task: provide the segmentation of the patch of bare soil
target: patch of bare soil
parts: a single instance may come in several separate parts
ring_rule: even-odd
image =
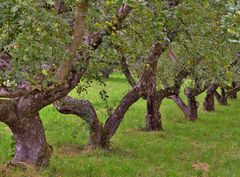
[[[84,155],[88,154],[87,155],[93,154],[92,153],[93,151],[93,147],[89,146],[78,145],[74,144],[66,144],[64,145],[57,150],[57,153],[61,155],[72,157]]]
[[[206,163],[199,162],[197,163],[192,164],[192,168],[196,170],[201,170],[207,172],[209,171],[209,165]]]

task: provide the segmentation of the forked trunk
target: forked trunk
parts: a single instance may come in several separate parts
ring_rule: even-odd
[[[157,68],[158,60],[156,60],[150,63],[149,72],[148,83],[148,87],[146,92],[147,94],[147,111],[145,116],[146,118],[146,131],[158,131],[162,129],[161,116],[159,111],[161,102],[158,97],[157,90]]]
[[[198,117],[197,111],[198,107],[198,104],[195,98],[196,97],[188,97],[188,105],[185,104],[179,96],[171,96],[171,97],[175,102],[178,106],[183,112],[186,118],[187,119],[193,121],[195,121]]]

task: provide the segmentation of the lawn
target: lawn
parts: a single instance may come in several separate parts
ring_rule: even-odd
[[[204,112],[202,106],[204,95],[202,95],[197,99],[201,104],[199,111],[199,120],[194,123],[186,121],[182,113],[172,100],[164,100],[161,109],[164,130],[160,132],[149,133],[143,131],[145,120],[146,102],[141,100],[131,107],[124,119],[121,125],[111,142],[111,150],[105,150],[84,148],[88,141],[88,128],[80,118],[73,116],[60,114],[51,106],[48,107],[41,111],[41,116],[46,132],[47,140],[54,148],[54,153],[51,159],[50,166],[46,169],[42,169],[38,173],[33,170],[28,170],[24,172],[15,171],[8,174],[8,176],[18,176],[81,177],[92,177],[105,176],[103,177],[126,176],[132,177],[139,176],[154,177],[158,176],[163,177],[189,177],[193,176],[226,177],[240,177],[240,171],[240,100],[229,100],[229,106],[217,106],[215,112],[211,113]],[[106,81],[107,87],[94,83],[87,93],[81,96],[89,99],[96,107],[99,117],[103,122],[107,118],[106,105],[112,106],[116,106],[123,95],[130,89],[122,75],[118,74],[113,74],[110,79]],[[1,122],[0,127],[0,163],[10,160],[14,152],[11,131]],[[108,103],[102,101],[99,92],[104,89],[108,92],[109,98]],[[75,91],[70,94],[75,97],[80,97]]]

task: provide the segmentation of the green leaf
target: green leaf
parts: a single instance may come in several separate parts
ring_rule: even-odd
[[[18,11],[19,7],[18,6],[14,6],[11,11],[14,13],[16,13]]]
[[[53,0],[46,0],[46,4],[47,3],[51,5],[54,5],[55,4]]]

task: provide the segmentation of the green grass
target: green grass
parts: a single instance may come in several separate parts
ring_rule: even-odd
[[[189,122],[185,120],[182,113],[171,100],[165,100],[162,105],[161,109],[164,131],[160,132],[148,133],[139,130],[144,127],[145,121],[144,117],[146,108],[145,100],[141,100],[130,108],[117,132],[113,138],[110,151],[105,151],[100,149],[92,151],[81,148],[88,142],[88,129],[79,117],[72,116],[60,115],[51,105],[40,112],[46,131],[47,140],[54,148],[54,153],[52,157],[50,166],[46,169],[40,171],[39,176],[60,177],[90,177],[107,176],[111,177],[118,176],[127,176],[132,177],[136,176],[184,177],[198,176],[221,177],[240,177],[240,108],[240,101],[230,101],[228,106],[217,106],[215,112],[206,114],[200,106],[199,113],[199,120],[194,123]],[[84,96],[91,100],[96,107],[99,116],[102,121],[106,121],[107,115],[105,110],[106,104],[100,99],[99,90],[106,89],[109,95],[109,105],[116,106],[120,99],[129,88],[123,77],[119,74],[115,74],[106,82],[108,87],[104,88],[96,84],[88,90],[88,94]],[[10,145],[12,143],[10,130],[4,125],[0,123],[0,163],[10,160],[13,150]],[[210,165],[207,171],[194,169],[192,165],[201,162]],[[23,176],[24,173],[14,172],[9,176]],[[25,172],[25,176],[36,176],[36,173]],[[203,101],[204,95],[201,95],[198,99],[201,104]],[[71,95],[78,97],[74,91]]]

